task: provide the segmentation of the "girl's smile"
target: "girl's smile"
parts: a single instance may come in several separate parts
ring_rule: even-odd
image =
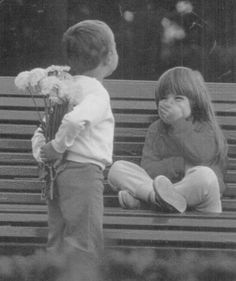
[[[165,105],[163,106],[171,107],[169,108],[178,106],[177,107],[181,110],[183,118],[188,119],[191,115],[191,107],[189,99],[186,96],[169,94],[169,95],[159,101],[159,107]]]

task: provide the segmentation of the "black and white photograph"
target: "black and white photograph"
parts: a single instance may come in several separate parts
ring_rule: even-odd
[[[0,281],[236,281],[236,0],[0,0]]]

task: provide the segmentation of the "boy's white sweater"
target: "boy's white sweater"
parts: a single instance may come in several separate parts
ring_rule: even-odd
[[[114,119],[110,104],[110,97],[107,91],[99,81],[94,78],[92,78],[85,76],[75,76],[76,85],[78,82],[78,95],[81,95],[81,90],[83,96],[82,100],[78,105],[74,106],[73,110],[64,116],[61,126],[59,128],[54,140],[51,143],[55,150],[61,153],[67,151],[66,159],[77,162],[98,164],[103,169],[108,165],[112,163],[113,144],[114,132]]]

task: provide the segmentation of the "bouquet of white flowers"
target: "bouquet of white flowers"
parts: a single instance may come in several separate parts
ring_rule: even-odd
[[[73,104],[73,100],[72,77],[68,72],[71,69],[67,66],[55,66],[53,65],[45,69],[41,68],[36,68],[30,71],[26,71],[19,73],[15,79],[15,84],[18,88],[31,96],[33,100],[38,116],[41,128],[45,138],[46,143],[53,139],[61,123],[63,117],[69,110],[69,105]],[[45,183],[42,193],[43,197],[48,197],[52,199],[53,195],[53,185],[55,177],[55,163],[39,163],[41,170],[41,178]],[[38,109],[39,107],[35,97],[42,97],[44,104],[44,114],[42,116]]]

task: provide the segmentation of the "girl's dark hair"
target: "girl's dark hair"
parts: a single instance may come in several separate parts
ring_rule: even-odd
[[[217,144],[218,145],[217,160],[224,161],[226,156],[227,151],[226,150],[225,139],[216,119],[214,111],[209,92],[206,85],[203,77],[199,71],[196,71],[186,67],[175,67],[168,70],[160,76],[156,86],[155,93],[155,97],[157,106],[158,108],[159,101],[169,95],[169,94],[186,96],[189,99],[192,113],[193,122],[197,121],[202,122],[208,122],[212,127],[215,132]]]
[[[71,69],[74,74],[82,74],[97,67],[103,60],[105,60],[111,48],[113,38],[113,34],[111,30],[108,25],[101,21],[97,20],[86,20],[76,24],[71,27],[64,33],[62,41],[63,47],[65,51],[69,65],[71,66]]]

